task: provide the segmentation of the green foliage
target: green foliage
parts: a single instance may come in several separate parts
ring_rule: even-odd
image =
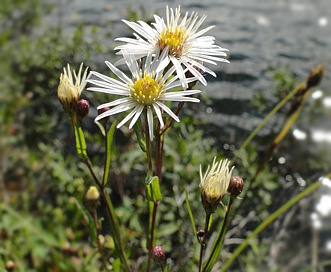
[[[270,69],[269,73],[272,74],[272,83],[271,90],[272,88],[271,94],[273,95],[273,99],[268,98],[266,95],[270,95],[270,92],[266,93],[265,90],[258,91],[254,92],[250,103],[253,109],[257,110],[260,113],[267,114],[274,106],[276,102],[280,101],[287,96],[294,87],[298,79],[296,75],[291,71],[289,67],[285,67],[283,68],[277,68]]]
[[[74,132],[71,128],[56,97],[56,92],[62,67],[68,62],[78,65],[83,59],[88,61],[96,54],[107,51],[99,41],[100,33],[97,27],[86,28],[79,24],[72,34],[66,37],[60,28],[40,30],[44,17],[54,7],[41,0],[5,0],[1,2],[0,19],[0,38],[1,54],[0,68],[4,77],[0,82],[0,159],[1,163],[0,174],[0,271],[4,270],[8,261],[14,261],[18,271],[102,271],[101,260],[96,244],[98,233],[103,233],[106,241],[103,247],[106,257],[112,257],[116,244],[113,231],[105,221],[105,202],[98,209],[102,215],[99,221],[100,229],[95,228],[92,216],[86,208],[84,196],[86,189],[93,181],[87,168],[75,155],[75,141]],[[207,166],[215,155],[220,158],[225,156],[216,138],[205,135],[203,128],[196,118],[181,116],[181,122],[173,124],[171,130],[164,135],[165,139],[163,169],[163,180],[158,188],[151,180],[150,195],[145,195],[146,163],[145,151],[146,143],[142,135],[138,135],[138,143],[135,135],[124,128],[117,130],[115,121],[110,130],[99,134],[95,133],[96,129],[83,123],[77,134],[86,141],[82,146],[83,159],[90,159],[97,174],[102,173],[102,167],[97,167],[105,161],[106,168],[101,184],[111,186],[111,197],[115,204],[109,204],[117,216],[119,228],[124,240],[126,254],[134,261],[147,254],[147,239],[145,231],[149,226],[147,200],[159,201],[159,215],[156,219],[156,244],[162,245],[172,263],[166,263],[165,271],[193,271],[198,261],[200,245],[196,237],[196,229],[204,225],[204,211],[200,203],[199,178],[199,165]],[[249,141],[245,147],[235,154],[238,158],[235,171],[245,179],[244,198],[235,202],[234,208],[236,212],[229,228],[236,237],[244,237],[265,219],[273,215],[275,198],[282,189],[283,173],[272,170],[276,167],[270,162],[261,165],[261,156],[257,151],[261,143]],[[289,94],[296,80],[295,75],[287,68],[274,72],[274,101],[259,93],[252,100],[261,113],[267,112],[280,100]],[[249,241],[251,247],[236,265],[244,270],[265,263],[267,246],[258,247],[257,234]],[[225,210],[221,208],[213,216],[213,221],[210,227],[210,237],[218,232]],[[148,17],[142,7],[138,12],[128,7],[128,20],[135,20]],[[121,259],[117,255],[111,264],[114,271],[121,271]],[[312,158],[310,164],[327,170],[328,163],[318,161]],[[252,224],[236,230],[239,223],[246,220]],[[106,154],[102,153],[104,145],[102,134],[107,135]],[[297,188],[288,188],[288,194],[293,193]],[[233,252],[233,248],[225,247],[226,253]],[[91,38],[85,39],[87,32]],[[155,265],[153,272],[159,268]]]

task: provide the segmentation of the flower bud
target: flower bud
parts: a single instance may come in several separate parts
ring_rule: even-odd
[[[11,260],[10,260],[6,262],[6,267],[7,271],[14,271],[16,267],[16,264]]]
[[[88,115],[90,107],[90,105],[88,101],[84,99],[80,99],[77,103],[76,108],[76,113],[78,118],[81,119],[82,119]]]
[[[324,65],[320,65],[316,67],[311,71],[307,81],[307,84],[308,88],[314,87],[318,85],[322,79],[324,75],[325,71],[325,67]]]
[[[82,76],[82,72],[83,62],[79,69],[78,76],[75,71],[76,70],[71,71],[69,63],[66,70],[64,67],[64,71],[60,77],[60,82],[58,88],[58,97],[64,108],[66,112],[71,112],[75,110],[76,104],[82,92],[86,85],[87,72],[88,68],[86,68]]]
[[[215,157],[212,166],[208,166],[207,170],[203,176],[201,166],[200,167],[200,181],[201,179],[200,185],[202,204],[207,214],[210,214],[214,212],[219,204],[226,194],[229,184],[232,172],[234,167],[230,169],[229,168],[230,161],[226,160],[228,159],[218,161],[217,163]]]
[[[92,211],[96,209],[99,203],[100,194],[98,190],[95,186],[90,186],[85,196],[86,198],[87,203],[87,207]]]
[[[153,257],[156,262],[160,262],[164,261],[165,257],[165,253],[162,247],[160,246],[155,246],[153,249]]]
[[[199,227],[196,234],[197,236],[197,238],[200,244],[203,244],[205,240],[206,236],[206,234],[205,230],[204,230]]]
[[[231,177],[228,189],[227,190],[229,194],[233,197],[236,197],[241,194],[242,191],[244,186],[244,182],[242,178],[243,177],[238,176],[235,176]]]
[[[101,119],[97,122],[100,122],[104,127],[106,126],[109,119],[109,117],[106,117]],[[104,107],[106,108],[102,108],[98,109],[98,115],[99,115],[111,109],[108,107]]]
[[[90,186],[86,194],[86,199],[88,200],[92,200],[94,201],[99,200],[100,194],[98,190],[95,186]]]

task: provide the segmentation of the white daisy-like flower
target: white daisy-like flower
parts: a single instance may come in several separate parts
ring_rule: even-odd
[[[230,161],[226,159],[218,162],[216,161],[215,157],[211,166],[209,165],[205,173],[203,175],[202,169],[200,164],[200,188],[201,192],[202,202],[206,210],[210,212],[214,212],[214,211],[222,199],[226,194],[228,189],[231,177],[234,167],[230,169],[229,168]]]
[[[196,12],[192,12],[190,16],[187,12],[181,20],[180,5],[175,11],[167,6],[166,13],[166,20],[154,14],[155,22],[152,27],[145,22],[139,20],[137,23],[124,20],[122,21],[135,31],[136,39],[123,37],[117,38],[116,41],[121,41],[126,43],[115,48],[115,50],[120,50],[124,49],[130,54],[134,55],[136,59],[142,58],[151,52],[155,53],[159,50],[161,51],[168,47],[168,52],[167,61],[172,63],[175,68],[179,78],[182,82],[182,86],[187,88],[187,83],[185,79],[185,68],[202,83],[207,86],[207,83],[200,71],[208,73],[216,77],[215,73],[203,64],[207,63],[216,65],[216,62],[230,62],[224,58],[228,50],[219,46],[214,44],[215,40],[214,36],[202,36],[208,31],[215,26],[210,26],[206,28],[199,30],[199,28],[205,20],[206,16],[199,17]],[[121,64],[124,60],[120,60],[117,64]]]
[[[199,102],[199,99],[187,96],[202,92],[199,90],[192,90],[178,91],[172,90],[181,86],[180,82],[177,75],[173,75],[175,68],[173,67],[165,72],[166,60],[166,56],[169,50],[166,48],[160,56],[158,51],[155,56],[148,54],[142,68],[140,68],[136,59],[125,51],[123,53],[125,61],[132,74],[132,79],[130,78],[108,61],[105,62],[109,68],[119,79],[115,79],[93,71],[89,74],[99,79],[90,79],[87,81],[98,87],[89,87],[88,90],[123,96],[125,98],[120,98],[111,102],[100,105],[98,109],[109,107],[112,108],[104,112],[96,117],[96,121],[106,117],[130,110],[132,111],[116,126],[119,128],[131,119],[129,127],[131,129],[145,109],[146,110],[149,133],[153,140],[153,125],[154,113],[156,114],[161,128],[165,125],[162,115],[163,111],[179,123],[179,119],[173,111],[163,103],[168,101],[181,102]],[[196,80],[194,76],[185,80],[189,83]]]
[[[58,97],[61,102],[64,106],[70,105],[72,103],[76,103],[78,100],[80,96],[86,85],[87,72],[88,68],[87,66],[82,76],[82,73],[83,63],[81,63],[78,74],[77,75],[74,69],[71,73],[70,65],[68,63],[67,66],[67,71],[65,67],[64,69],[64,73],[61,74],[60,79],[60,83],[58,87]]]

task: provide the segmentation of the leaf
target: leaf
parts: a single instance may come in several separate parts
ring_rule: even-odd
[[[120,258],[117,258],[113,263],[113,271],[116,272],[121,272],[121,263]]]
[[[154,202],[154,203],[162,200],[162,194],[160,188],[159,182],[159,178],[156,176],[152,177],[152,179],[151,177],[146,186],[146,191],[147,199],[152,202]]]
[[[85,207],[84,207],[77,199],[75,203],[78,209],[81,213],[88,226],[89,229],[92,242],[95,243],[97,238],[97,231],[95,227],[93,219],[91,215]]]
[[[141,120],[139,118],[136,123],[133,127],[133,128],[135,132],[137,137],[138,143],[140,147],[143,152],[146,152],[146,144],[145,133],[142,132],[144,131],[141,124]]]
[[[188,193],[186,189],[185,191],[185,197],[186,205],[190,219],[192,227],[192,229],[195,236],[196,234],[196,230],[197,232],[196,228],[193,215],[190,205],[188,198]]]
[[[247,246],[250,242],[253,239],[263,230],[271,223],[280,215],[286,211],[303,198],[307,196],[317,189],[321,183],[322,182],[314,182],[313,184],[308,187],[303,191],[288,201],[268,217],[249,235],[240,245],[234,252],[228,261],[222,266],[221,271],[221,272],[225,271],[229,268],[232,263]]]
[[[78,156],[83,159],[87,161],[88,157],[86,149],[86,143],[84,134],[80,124],[78,123],[80,122],[76,122],[75,127],[74,125],[75,131],[76,148]]]
[[[104,168],[104,172],[102,184],[105,186],[108,180],[110,167],[111,159],[111,149],[115,130],[117,122],[114,122],[111,126],[107,133],[106,138],[106,158]]]

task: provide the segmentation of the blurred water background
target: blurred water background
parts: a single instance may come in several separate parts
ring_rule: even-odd
[[[59,7],[54,11],[51,22],[60,26],[70,32],[77,24],[101,26],[106,33],[110,33],[109,38],[103,42],[111,48],[115,46],[114,38],[131,35],[132,31],[120,21],[128,16],[128,7],[146,17],[141,19],[151,18],[154,13],[164,15],[166,4],[173,8],[181,5],[182,13],[194,11],[208,16],[203,26],[216,25],[208,34],[215,36],[217,44],[229,49],[229,59],[231,64],[220,64],[213,68],[218,78],[208,77],[208,85],[204,90],[213,101],[213,107],[206,108],[204,116],[210,120],[216,127],[221,126],[225,138],[232,138],[241,137],[235,134],[242,131],[249,131],[259,123],[262,117],[250,111],[250,101],[254,92],[258,91],[263,92],[268,98],[272,100],[271,83],[273,74],[272,69],[287,67],[301,79],[305,78],[313,67],[318,64],[331,65],[331,6],[328,0],[320,0],[316,1],[308,0],[287,0],[265,1],[251,0],[247,1],[239,0],[230,1],[218,0],[196,1],[155,1],[131,0],[109,1],[103,0],[93,1],[71,0],[55,1]],[[306,119],[298,129],[305,135],[319,141],[331,143],[331,119],[327,117],[308,124]],[[331,76],[328,70],[318,92],[315,97],[323,100],[322,105],[330,108],[331,92]]]

